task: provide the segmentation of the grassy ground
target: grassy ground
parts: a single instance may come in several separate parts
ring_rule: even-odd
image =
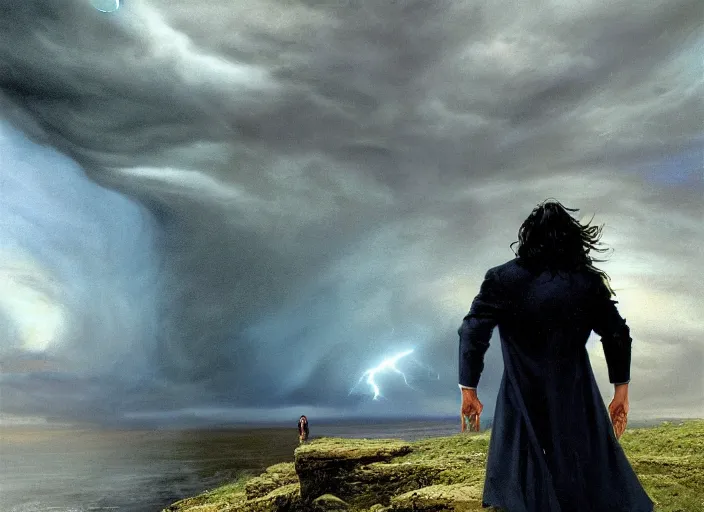
[[[691,512],[704,511],[704,419],[671,423],[665,422],[656,427],[628,429],[621,438],[621,444],[648,494],[655,503],[656,512]],[[388,474],[395,467],[401,472],[413,471],[419,486],[435,486],[445,492],[475,493],[482,488],[490,431],[422,440],[410,444],[413,451],[405,455],[397,456],[387,463],[379,463],[376,470]],[[249,478],[245,477],[240,480],[193,498],[185,499],[166,510],[182,512],[223,512],[229,510],[239,510],[246,498],[245,486]],[[363,448],[364,441],[357,440],[321,439],[317,443],[327,443],[345,453],[351,453]],[[292,471],[292,465],[285,468],[277,464],[276,474]],[[370,470],[375,471],[373,463]],[[472,507],[465,510],[476,510]]]
[[[170,512],[219,512],[243,503],[246,501],[245,486],[247,481],[255,477],[253,475],[243,475],[237,480],[194,497],[184,499],[177,502],[163,510]]]

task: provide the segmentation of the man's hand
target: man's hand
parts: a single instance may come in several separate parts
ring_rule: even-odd
[[[628,384],[625,384],[616,386],[614,397],[609,406],[609,411],[615,434],[617,439],[619,439],[625,430],[627,423],[627,415],[629,411],[628,390]]]
[[[480,416],[483,409],[483,405],[478,399],[476,390],[472,389],[462,389],[461,422],[461,432],[465,432],[466,428],[466,423],[465,418],[468,418],[470,423],[470,431],[474,431],[479,432],[480,428]]]

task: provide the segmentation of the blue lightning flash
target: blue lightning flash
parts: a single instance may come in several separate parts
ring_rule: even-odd
[[[358,386],[366,376],[366,381],[372,389],[374,393],[374,400],[377,400],[381,393],[378,385],[375,380],[376,375],[383,372],[391,371],[401,375],[406,385],[412,388],[408,383],[405,374],[396,367],[397,361],[409,355],[413,352],[413,348],[383,360],[379,365],[364,372],[357,384]]]

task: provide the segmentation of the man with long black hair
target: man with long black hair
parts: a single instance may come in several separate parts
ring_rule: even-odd
[[[482,505],[497,507],[508,512],[652,512],[653,503],[643,488],[618,442],[627,422],[632,338],[628,326],[617,310],[607,274],[593,266],[589,251],[605,251],[598,247],[602,227],[582,225],[558,201],[546,201],[535,208],[519,229],[516,258],[489,270],[460,328],[459,380],[462,396],[462,432],[468,419],[472,430],[479,430],[479,419],[483,406],[477,396],[477,388],[493,329],[498,325],[504,362],[504,370],[499,389],[489,446]],[[591,330],[600,335],[608,369],[609,380],[615,387],[614,397],[607,411],[593,374],[586,347]]]
[[[304,414],[299,418],[298,425],[299,444],[307,441],[309,436],[309,427],[307,418]]]

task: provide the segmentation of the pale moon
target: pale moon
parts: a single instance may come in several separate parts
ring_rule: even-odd
[[[118,10],[120,6],[120,0],[90,0],[94,8],[102,12],[113,12]]]

